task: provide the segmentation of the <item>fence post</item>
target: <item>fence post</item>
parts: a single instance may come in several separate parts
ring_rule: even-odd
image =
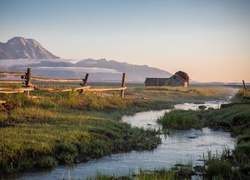
[[[26,79],[26,83],[25,81],[26,87],[29,87],[29,84],[31,84],[32,73],[32,69],[31,68],[27,68]],[[28,96],[29,96],[29,91],[25,91]]]
[[[80,85],[85,86],[86,86],[88,79],[89,75],[88,72],[85,76],[84,81],[83,79],[83,84]]]
[[[243,84],[245,90],[247,90],[244,80],[242,80]]]
[[[89,75],[88,72],[85,76],[84,80],[83,78],[83,83],[80,83],[80,85],[84,87],[85,86],[86,86],[88,79]],[[78,90],[78,92],[80,95],[83,91],[83,88],[82,90]]]
[[[126,74],[127,73],[123,73],[122,82],[122,83],[121,87],[125,88]],[[125,89],[122,89],[121,92],[121,97],[123,100],[124,96]]]
[[[26,79],[26,86],[28,87],[31,82],[32,73],[32,69],[31,68],[27,68]]]

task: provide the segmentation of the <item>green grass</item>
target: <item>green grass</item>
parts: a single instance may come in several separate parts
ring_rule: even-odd
[[[44,158],[48,160],[48,157],[52,157],[55,161],[54,163],[48,162],[48,166],[59,164],[71,164],[77,161],[81,162],[92,158],[96,158],[116,152],[129,151],[135,149],[153,149],[160,143],[160,139],[156,136],[157,132],[153,131],[136,128],[131,128],[129,125],[120,123],[91,113],[85,113],[78,111],[67,113],[50,112],[46,110],[38,110],[38,111],[41,116],[34,116],[34,110],[36,113],[38,109],[25,109],[32,113],[24,114],[25,110],[18,109],[18,115],[14,116],[11,116],[14,122],[7,127],[1,129],[0,146],[1,155],[0,160],[1,168],[8,172],[8,169],[11,164],[17,171],[25,169],[18,159],[29,160],[33,159],[32,166],[44,167],[46,165],[38,165],[41,164],[45,164]],[[25,117],[24,120],[19,120],[18,117]],[[21,111],[21,116],[19,111]]]
[[[161,124],[163,128],[168,129],[173,129],[184,130],[193,128],[197,129],[201,129],[203,127],[203,123],[202,122],[199,118],[196,112],[192,111],[176,110],[172,110],[171,112],[167,113],[165,113],[163,117],[159,118],[157,121],[157,123]]]
[[[140,171],[136,174],[123,176],[117,177],[114,175],[107,175],[98,173],[96,177],[94,179],[97,180],[136,180],[157,180],[161,179],[168,180],[175,180],[175,173],[174,171],[170,171],[165,169],[161,169],[161,170],[154,171],[142,170],[138,170]],[[90,180],[94,178],[90,177],[86,179]]]
[[[209,151],[207,156],[201,157],[205,164],[202,171],[204,178],[209,179],[249,179],[250,175],[250,112],[249,91],[240,90],[235,96],[232,103],[224,106],[220,109],[213,109],[196,111],[174,110],[170,112],[165,114],[162,118],[158,119],[158,123],[160,123],[164,128],[171,129],[181,129],[199,128],[207,126],[214,129],[223,129],[230,130],[232,134],[237,137],[237,143],[233,151],[226,150],[221,154],[213,154]],[[149,176],[148,173],[144,173],[144,176],[140,179],[147,179],[149,177],[155,180],[158,174],[156,170],[156,175],[152,172]],[[176,178],[176,175],[179,173],[168,170],[167,173],[174,173]],[[189,179],[188,175],[186,178]]]
[[[116,152],[120,152],[145,149],[153,149],[161,142],[159,137],[157,136],[158,132],[150,130],[145,130],[138,128],[132,128],[130,125],[121,123],[115,120],[122,116],[128,110],[130,105],[132,104],[130,100],[122,100],[118,95],[109,95],[90,93],[79,94],[72,92],[49,95],[47,94],[40,95],[37,99],[32,99],[23,94],[18,94],[4,95],[7,102],[2,108],[0,115],[1,119],[0,123],[1,127],[0,146],[0,163],[1,173],[10,173],[25,170],[34,167],[52,167],[58,164],[72,164],[76,162],[88,161],[89,159],[101,157]],[[130,110],[134,113],[136,111]]]
[[[50,168],[60,164],[69,164],[86,161],[93,158],[98,158],[112,153],[136,150],[154,149],[161,142],[158,136],[159,132],[151,130],[146,130],[138,128],[133,128],[129,125],[118,122],[123,114],[133,114],[140,111],[172,108],[175,102],[183,101],[194,102],[225,95],[229,90],[193,88],[188,89],[184,88],[166,88],[153,87],[149,88],[141,87],[130,87],[125,92],[125,99],[121,99],[118,92],[97,93],[93,92],[85,92],[79,95],[77,92],[55,93],[50,93],[39,91],[31,91],[30,95],[38,97],[34,99],[28,97],[24,94],[0,94],[0,99],[4,99],[8,102],[0,107],[0,165],[1,173],[11,173],[30,169],[34,167],[41,168]],[[183,127],[191,124],[188,118]]]
[[[237,103],[244,103],[248,102],[249,104],[250,91],[248,90],[249,91],[243,90],[239,90],[235,96],[234,95],[233,101]]]
[[[234,92],[234,90],[229,88],[206,88],[198,87],[194,88],[190,87],[191,88],[177,87],[166,87],[162,86],[164,87],[136,87],[126,90],[126,96],[124,97],[131,97],[150,100],[162,100],[175,103],[192,102],[200,102],[210,100],[214,100],[223,99],[227,97]]]
[[[233,136],[236,136],[237,142],[235,148],[231,154],[227,153],[227,155],[224,154],[220,156],[214,156],[210,154],[207,158],[203,158],[206,163],[207,167],[205,171],[205,174],[208,179],[246,179],[250,177],[250,110],[250,104],[249,99],[250,95],[248,91],[240,90],[235,96],[232,103],[227,105],[223,105],[221,109],[214,109],[195,111],[174,110],[170,112],[165,114],[162,118],[158,119],[158,123],[160,123],[164,128],[171,129],[182,129],[199,128],[207,126],[211,128],[216,130],[221,129],[230,130]],[[238,167],[235,169],[232,167]]]

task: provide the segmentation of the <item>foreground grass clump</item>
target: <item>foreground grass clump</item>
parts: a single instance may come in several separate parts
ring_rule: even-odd
[[[70,92],[69,93],[49,94],[44,94],[35,99],[29,98],[24,94],[18,94],[6,95],[7,103],[3,105],[0,114],[1,119],[0,123],[1,127],[0,136],[0,165],[1,173],[12,173],[18,171],[22,171],[36,167],[43,168],[53,167],[59,164],[71,164],[88,160],[94,158],[98,158],[112,153],[136,150],[153,149],[161,142],[160,138],[157,136],[158,132],[153,130],[146,130],[138,128],[133,128],[129,125],[116,121],[124,112],[128,111],[132,103],[130,100],[122,100],[119,96],[90,93],[81,94]]]
[[[233,97],[232,102],[233,103],[222,105],[220,109],[216,109],[207,111],[205,118],[206,120],[206,125],[214,129],[226,129],[231,131],[232,135],[236,136],[245,134],[249,134],[248,133],[250,126],[250,93],[247,91],[241,90],[237,92],[237,94]]]
[[[203,157],[202,155],[201,159],[204,163],[204,166],[202,167],[200,172],[204,178],[205,179],[244,179],[238,171],[237,168],[234,168],[232,156],[231,151],[227,149],[226,149],[220,154],[217,152],[216,154],[212,154],[211,151],[208,151],[206,156],[203,152]]]
[[[250,104],[235,104],[233,103],[219,109],[217,110],[211,110],[207,112],[206,117],[207,122],[206,120],[207,125],[214,129],[227,129],[231,130],[233,135],[237,135],[241,134],[244,130],[250,127]]]
[[[243,90],[239,90],[235,96],[233,98],[233,102],[238,103],[249,103],[250,99],[250,91],[248,90],[249,91]]]
[[[154,171],[142,170],[138,170],[140,171],[136,174],[124,176],[119,177],[101,174],[97,174],[97,176],[93,179],[98,180],[136,180],[134,179],[141,180],[156,180],[160,179],[169,180],[175,180],[176,178],[175,173],[174,171],[170,171],[165,169],[161,169],[161,170]],[[89,177],[91,178],[86,178],[90,180],[94,178]]]
[[[199,118],[196,113],[192,111],[176,110],[172,110],[171,112],[167,113],[164,114],[164,116],[158,119],[157,122],[162,125],[163,128],[168,129],[175,129],[184,130],[193,128],[198,129],[202,128],[203,126],[202,122]]]
[[[89,159],[102,157],[102,156],[117,152],[129,151],[135,149],[139,150],[146,149],[153,149],[161,142],[159,137],[156,136],[158,132],[154,131],[145,130],[137,128],[132,128],[128,125],[104,118],[102,116],[89,113],[86,114],[75,110],[74,114],[70,113],[64,113],[56,118],[48,112],[46,118],[44,115],[40,118],[27,115],[26,118],[28,122],[19,122],[14,125],[6,127],[1,129],[0,146],[1,155],[0,158],[0,166],[3,171],[8,173],[29,169],[32,167],[51,167],[60,164],[72,164],[76,162],[88,161]],[[27,111],[31,111],[31,109],[26,109]],[[18,119],[13,120],[18,122]]]

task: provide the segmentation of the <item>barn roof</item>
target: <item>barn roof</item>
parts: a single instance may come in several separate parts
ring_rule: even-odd
[[[189,81],[189,78],[188,74],[182,71],[179,71],[174,74],[177,75],[183,79],[183,80],[188,81]]]

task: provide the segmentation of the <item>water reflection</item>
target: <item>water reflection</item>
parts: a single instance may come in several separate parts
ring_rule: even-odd
[[[229,102],[230,101],[208,101],[210,102],[206,102],[202,104],[187,103],[179,104],[178,104],[173,107],[176,109],[191,110],[198,110],[200,106],[204,106],[205,108],[206,109],[211,108],[215,109],[219,109],[221,105],[221,104],[225,104]]]

